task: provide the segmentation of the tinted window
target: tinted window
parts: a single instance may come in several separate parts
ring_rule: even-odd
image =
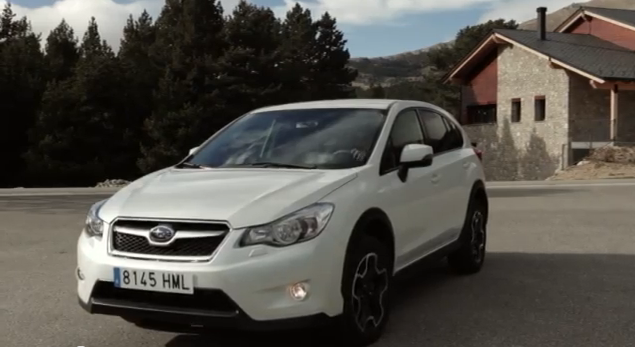
[[[384,156],[382,159],[381,171],[384,172],[392,169],[398,166],[398,162],[403,149],[406,145],[416,143],[423,144],[423,135],[417,113],[413,110],[407,110],[397,116],[393,125]]]
[[[439,153],[444,151],[444,142],[446,138],[448,131],[446,127],[446,124],[440,115],[426,110],[421,110],[421,119],[426,132],[426,139],[425,143],[433,148],[434,153]]]
[[[445,117],[435,112],[425,110],[421,110],[421,120],[426,132],[426,144],[431,146],[436,154],[459,148],[463,146],[463,138],[459,129],[450,121],[445,119]]]
[[[456,124],[445,117],[442,117],[446,123],[448,131],[448,138],[446,150],[451,150],[461,148],[464,146],[464,141],[462,133]]]
[[[334,169],[354,167],[364,165],[373,149],[376,140],[383,126],[385,119],[384,111],[369,109],[300,109],[252,113],[238,120],[201,148],[189,161],[195,164],[210,167],[248,167],[265,162],[271,162],[290,165],[313,166],[323,169]]]

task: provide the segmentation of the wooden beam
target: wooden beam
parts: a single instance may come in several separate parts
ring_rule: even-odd
[[[633,82],[612,82],[598,83],[594,81],[590,81],[591,86],[595,89],[599,89],[610,90],[614,88],[614,86],[616,86],[621,90],[630,90],[635,91],[635,83]]]
[[[553,69],[559,69],[557,70],[563,69],[565,68],[560,65],[556,64],[552,61],[549,61],[549,67]]]
[[[618,129],[619,100],[619,90],[617,85],[614,85],[611,90],[610,99],[610,120],[611,118],[610,127],[610,138],[614,143],[617,141]]]

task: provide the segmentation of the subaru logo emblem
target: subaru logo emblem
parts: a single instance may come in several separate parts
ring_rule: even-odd
[[[151,241],[159,243],[164,243],[168,242],[173,238],[175,234],[175,230],[169,226],[165,225],[159,225],[152,228],[149,232],[149,237]]]

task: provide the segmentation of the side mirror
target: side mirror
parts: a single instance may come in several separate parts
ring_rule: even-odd
[[[193,148],[192,148],[189,150],[189,154],[187,155],[191,155],[198,150],[199,147],[195,147]]]
[[[410,168],[415,167],[424,167],[429,166],[432,164],[434,153],[433,149],[431,146],[420,144],[407,144],[403,149],[400,159],[400,164]]]

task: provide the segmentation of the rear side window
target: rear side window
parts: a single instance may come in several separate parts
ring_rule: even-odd
[[[448,146],[447,150],[452,150],[461,148],[464,146],[464,142],[463,135],[461,131],[455,123],[445,117],[442,117],[446,124],[449,133],[448,136]]]
[[[463,138],[460,131],[453,122],[445,119],[445,117],[435,112],[428,110],[420,110],[421,123],[422,123],[426,132],[426,139],[425,143],[433,148],[435,154],[441,153],[460,148],[463,146]]]

